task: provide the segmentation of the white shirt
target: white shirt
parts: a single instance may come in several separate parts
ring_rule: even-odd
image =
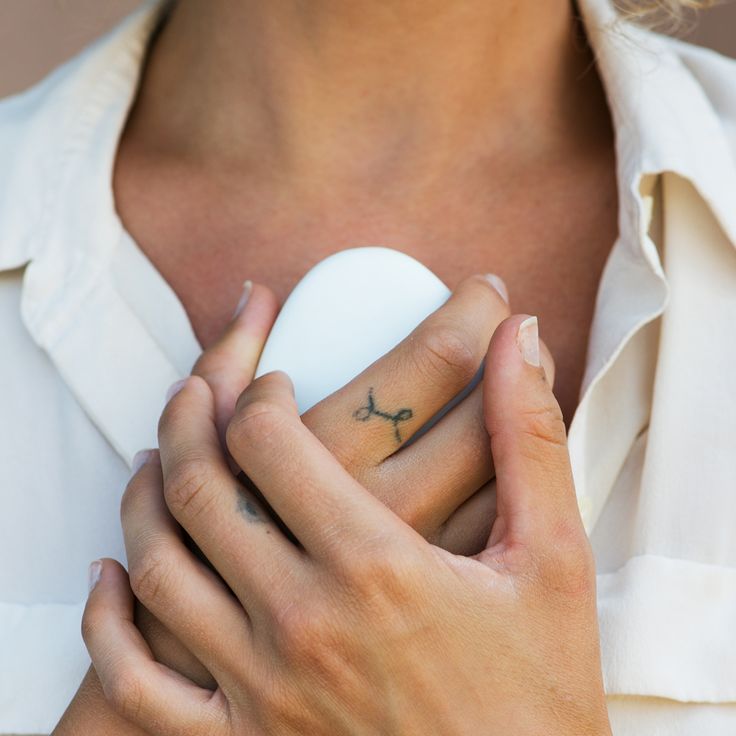
[[[619,191],[619,233],[600,282],[579,404],[568,435],[579,503],[596,555],[603,669],[614,733],[621,736],[722,736],[736,734],[736,195],[736,63],[714,53],[615,22],[608,0],[580,1],[615,124]],[[117,143],[135,92],[145,48],[162,5],[150,0],[112,32],[31,89],[0,104],[0,493],[0,733],[49,733],[70,700],[89,663],[79,632],[88,561],[104,555],[125,560],[117,511],[133,454],[140,448],[156,445],[156,426],[168,385],[188,372],[201,350],[180,300],[125,231],[115,209],[111,181]]]

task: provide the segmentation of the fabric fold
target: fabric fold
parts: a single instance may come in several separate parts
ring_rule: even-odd
[[[706,564],[652,555],[632,557],[619,571],[598,576],[598,600],[604,680],[607,694],[657,697],[686,702],[718,703],[736,701],[736,568]]]

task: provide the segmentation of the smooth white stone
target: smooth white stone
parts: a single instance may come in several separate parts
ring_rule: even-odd
[[[285,371],[293,381],[300,414],[347,383],[403,339],[425,318],[445,302],[450,292],[443,282],[425,266],[406,254],[384,247],[363,247],[342,251],[327,258],[312,268],[297,285],[286,301],[272,329],[258,365],[257,377],[276,369]]]

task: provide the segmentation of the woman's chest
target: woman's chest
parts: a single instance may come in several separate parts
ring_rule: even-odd
[[[497,196],[473,192],[463,197],[456,192],[444,201],[373,207],[335,201],[333,206],[311,211],[293,203],[252,201],[246,206],[178,197],[154,215],[148,203],[157,198],[127,197],[128,187],[118,188],[117,205],[124,223],[147,256],[180,298],[201,345],[209,345],[219,334],[238,299],[243,280],[248,279],[270,286],[282,302],[305,273],[325,256],[352,247],[378,245],[403,251],[426,265],[451,287],[470,274],[491,272],[500,275],[508,284],[512,311],[539,315],[542,336],[557,361],[556,391],[567,420],[571,419],[584,369],[588,333],[601,271],[617,234],[615,184],[612,177],[592,193],[570,185],[532,191],[522,187]],[[374,298],[381,299],[381,283],[376,283]],[[164,203],[172,195],[161,192]]]

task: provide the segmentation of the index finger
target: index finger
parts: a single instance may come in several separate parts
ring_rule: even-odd
[[[278,302],[272,291],[265,286],[246,281],[239,305],[235,313],[218,340],[206,348],[193,366],[191,374],[201,376],[209,385],[215,397],[215,421],[221,442],[224,447],[226,427],[232,415],[238,397],[253,378],[260,355],[278,311]]]

